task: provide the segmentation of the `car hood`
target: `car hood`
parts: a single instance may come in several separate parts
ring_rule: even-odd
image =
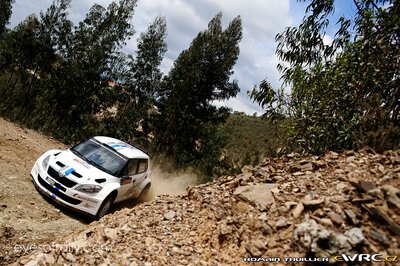
[[[115,177],[109,174],[104,172],[96,167],[90,164],[73,153],[69,150],[67,150],[62,152],[51,158],[49,165],[60,174],[66,176],[70,179],[77,183],[93,183],[100,184],[106,181],[114,181],[117,179]]]

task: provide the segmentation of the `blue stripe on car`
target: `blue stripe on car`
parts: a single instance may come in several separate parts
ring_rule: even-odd
[[[119,144],[114,144],[110,146],[113,148],[124,148],[129,147],[127,145]]]
[[[65,175],[67,175],[67,176],[71,173],[75,171],[73,168],[68,169],[66,172],[65,170]]]

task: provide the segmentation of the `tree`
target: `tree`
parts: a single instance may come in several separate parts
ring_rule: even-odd
[[[225,30],[222,30],[221,22],[222,14],[218,13],[210,22],[207,30],[200,32],[192,42],[189,48],[180,54],[169,73],[162,82],[160,94],[157,98],[158,114],[154,123],[155,127],[155,137],[157,149],[173,157],[175,162],[179,165],[203,165],[204,172],[210,173],[213,165],[217,162],[221,151],[223,137],[219,134],[218,125],[226,119],[228,111],[224,108],[218,109],[210,103],[215,100],[223,100],[235,96],[240,89],[235,81],[230,82],[230,77],[233,72],[232,69],[239,55],[239,42],[242,36],[242,26],[240,17],[236,17]]]
[[[1,36],[5,29],[6,24],[8,23],[12,13],[12,5],[14,1],[15,0],[3,0],[1,1],[0,2],[0,36]]]
[[[154,99],[156,94],[159,90],[160,83],[162,76],[159,67],[166,51],[167,51],[167,46],[165,41],[166,33],[166,19],[163,17],[159,17],[148,27],[147,32],[141,34],[138,43],[138,49],[136,57],[130,66],[135,90],[134,100],[139,107],[147,103],[151,100],[151,104],[155,104]]]
[[[2,114],[8,114],[13,120],[20,116],[22,108],[28,108],[28,106],[24,106],[24,103],[28,102],[31,97],[27,91],[32,83],[38,80],[37,70],[39,66],[38,62],[47,57],[47,52],[36,37],[36,33],[40,23],[37,17],[33,16],[30,16],[19,24],[14,31],[8,33],[4,41],[4,49],[2,51],[3,58],[7,58],[4,66],[5,76],[8,80],[3,83],[1,89],[3,97],[1,101]]]
[[[338,20],[340,27],[331,46],[324,44],[323,39],[329,24],[329,18],[334,10],[334,1],[323,1],[311,0],[302,23],[297,27],[288,28],[276,37],[278,43],[277,54],[284,63],[278,66],[284,83],[292,88],[287,101],[282,100],[284,95],[272,92],[270,87],[260,86],[251,93],[254,100],[275,111],[281,102],[287,103],[284,109],[289,112],[284,115],[291,117],[290,133],[298,148],[304,151],[319,153],[328,150],[354,149],[368,144],[380,150],[399,146],[399,118],[398,113],[400,109],[399,76],[400,63],[398,59],[399,55],[400,35],[399,29],[400,21],[400,1],[364,0],[354,0],[357,11],[354,17],[349,19],[343,17]]]
[[[136,0],[121,0],[110,4],[106,9],[98,4],[92,7],[84,20],[74,27],[68,19],[68,12],[70,0],[55,0],[51,6],[38,18],[34,16],[30,17],[8,34],[2,46],[8,49],[0,51],[5,54],[0,57],[1,69],[4,73],[1,80],[7,80],[7,84],[0,90],[0,102],[2,109],[2,114],[34,127],[42,129],[67,142],[84,138],[99,131],[99,122],[95,115],[114,104],[108,81],[113,74],[111,65],[117,57],[127,38],[133,35],[131,21],[136,4]]]
[[[165,17],[157,17],[149,26],[146,32],[141,33],[138,40],[136,57],[131,57],[126,63],[127,71],[120,77],[123,81],[123,89],[119,98],[118,113],[116,120],[118,130],[117,134],[127,139],[134,139],[148,146],[148,135],[151,131],[150,127],[149,114],[155,107],[156,99],[156,94],[159,90],[162,74],[159,67],[167,49],[165,39],[167,32]]]
[[[110,66],[124,44],[126,39],[134,34],[130,21],[133,17],[136,0],[122,0],[112,3],[106,8],[99,5],[93,5],[85,19],[79,23],[72,33],[58,38],[60,46],[58,52],[61,61],[53,68],[52,78],[48,84],[46,99],[56,113],[57,118],[51,123],[51,127],[57,128],[56,132],[60,132],[67,141],[81,139],[93,134],[99,126],[96,114],[113,105],[112,89],[108,85],[110,78]],[[68,128],[72,126],[78,129],[71,132]]]

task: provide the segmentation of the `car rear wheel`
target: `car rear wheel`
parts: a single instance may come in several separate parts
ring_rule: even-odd
[[[148,183],[145,187],[141,192],[139,196],[137,198],[137,202],[144,202],[145,200],[146,195],[148,194],[151,186],[151,183]]]
[[[109,195],[103,202],[98,211],[96,217],[96,219],[99,219],[106,215],[109,211],[114,201],[114,197],[113,195]]]

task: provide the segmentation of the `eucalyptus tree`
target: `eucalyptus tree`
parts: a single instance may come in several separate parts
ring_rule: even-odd
[[[3,115],[8,115],[22,122],[27,122],[31,126],[43,129],[68,142],[93,134],[98,130],[99,122],[95,115],[112,105],[112,92],[107,82],[112,78],[111,65],[118,56],[127,39],[134,34],[131,22],[136,4],[136,0],[120,0],[105,7],[96,4],[91,7],[84,20],[75,27],[68,18],[70,0],[55,0],[45,12],[41,12],[39,17],[31,16],[9,33],[6,46],[9,52],[1,59],[2,67],[8,76],[6,89],[2,90],[1,101]],[[12,109],[20,109],[16,114]]]
[[[53,107],[57,116],[51,126],[58,128],[58,132],[69,141],[82,138],[92,134],[98,130],[99,124],[96,115],[114,104],[111,89],[108,83],[112,77],[110,70],[112,64],[122,48],[126,43],[126,39],[131,37],[134,33],[131,22],[137,0],[122,0],[112,3],[107,7],[95,4],[91,7],[84,20],[82,21],[69,32],[67,31],[57,38],[59,62],[54,67],[53,77],[48,86]],[[68,130],[72,127],[78,130]]]
[[[334,1],[325,1],[311,0],[302,23],[297,27],[289,27],[277,36],[277,55],[284,62],[277,67],[282,72],[282,80],[291,90],[290,95],[283,95],[262,84],[250,93],[253,99],[266,107],[269,114],[286,104],[281,110],[291,117],[289,131],[298,149],[309,152],[320,153],[328,149],[332,150],[353,149],[367,144],[380,150],[398,147],[400,136],[399,130],[400,92],[399,88],[400,80],[400,48],[400,5],[399,1],[385,0],[354,0],[356,11],[352,18],[341,17],[338,22],[339,28],[332,43],[326,45],[323,40],[329,24],[329,20],[335,9]]]
[[[239,88],[236,81],[231,81],[232,69],[239,55],[239,43],[242,37],[242,27],[241,18],[237,17],[232,20],[226,29],[222,30],[221,19],[223,14],[219,13],[209,23],[207,29],[199,33],[194,39],[189,47],[180,54],[174,63],[169,73],[163,80],[160,93],[157,99],[158,114],[154,123],[155,127],[155,139],[158,151],[162,151],[173,158],[178,165],[199,165],[205,173],[210,173],[212,168],[218,161],[223,143],[223,138],[218,129],[218,125],[225,121],[227,112],[224,108],[218,109],[211,103],[215,100],[225,100],[238,94]]]
[[[149,118],[152,111],[154,111],[156,100],[156,95],[159,90],[162,74],[160,70],[160,65],[167,50],[167,45],[165,40],[167,32],[166,18],[162,17],[157,17],[140,36],[137,41],[137,49],[135,56],[131,56],[127,63],[127,68],[125,73],[122,77],[123,83],[122,91],[119,99],[118,114],[116,119],[118,134],[126,138],[133,138],[144,145],[148,145],[148,135],[151,131]]]

